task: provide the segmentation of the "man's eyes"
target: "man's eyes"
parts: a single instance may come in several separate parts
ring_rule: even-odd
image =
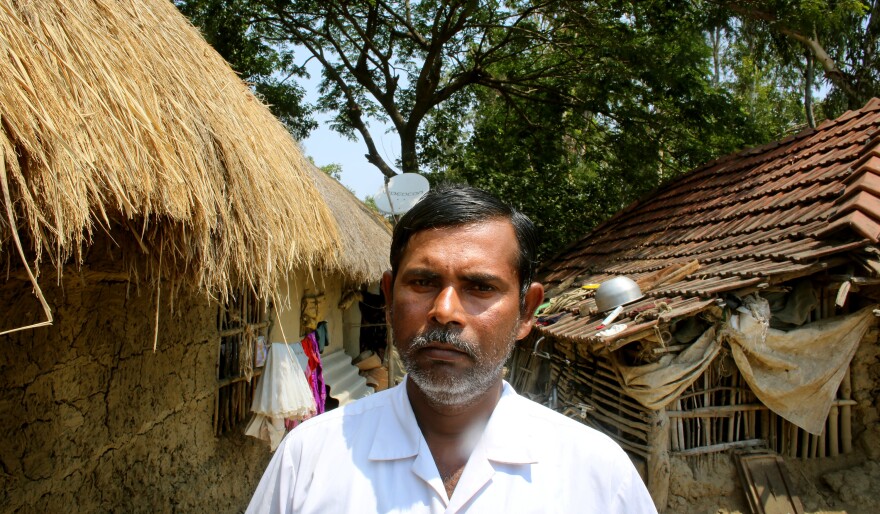
[[[465,286],[464,290],[473,292],[484,293],[488,293],[496,291],[496,287],[490,284],[482,283],[473,283]],[[424,289],[438,287],[438,282],[436,279],[428,278],[419,278],[408,281],[414,287]]]

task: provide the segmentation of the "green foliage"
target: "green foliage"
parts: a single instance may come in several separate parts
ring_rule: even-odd
[[[461,180],[494,192],[534,218],[544,234],[543,256],[555,253],[606,217],[666,181],[716,157],[744,147],[770,142],[806,125],[811,108],[834,117],[843,108],[858,107],[878,91],[878,0],[750,0],[743,2],[695,0],[594,1],[556,0],[511,0],[506,2],[381,0],[176,0],[177,5],[204,30],[209,40],[271,103],[295,134],[305,134],[314,126],[300,90],[289,81],[303,72],[294,64],[294,47],[304,51],[323,66],[316,109],[334,114],[330,126],[350,139],[360,135],[367,147],[367,159],[386,176],[428,169],[430,181]],[[401,155],[398,162],[386,162],[373,143],[370,121],[388,122],[400,139]],[[811,95],[823,82],[829,93],[825,100],[812,102]],[[332,164],[325,172],[339,174]]]
[[[711,53],[704,34],[704,19],[701,13],[685,9],[669,13],[661,2],[641,2],[637,4],[603,4],[554,20],[567,28],[568,45],[553,50],[521,48],[522,62],[506,64],[536,67],[575,56],[578,67],[566,76],[546,78],[541,91],[527,98],[507,96],[485,88],[432,113],[422,141],[422,156],[436,172],[431,179],[461,181],[489,190],[517,206],[536,221],[543,236],[542,257],[556,253],[605,218],[670,179],[717,156],[766,141],[768,133],[778,133],[791,122],[789,118],[767,121],[764,126],[748,116],[749,109],[726,85],[712,86]],[[469,107],[467,124],[456,113]],[[506,69],[489,71],[502,74]]]
[[[283,52],[273,45],[265,34],[255,30],[243,14],[252,10],[253,6],[249,0],[174,0],[175,6],[200,29],[206,39],[242,78],[250,84],[254,91],[286,126],[295,138],[304,139],[317,125],[312,116],[313,109],[303,102],[305,92],[300,86],[290,81],[294,77],[303,76],[305,70],[295,65],[291,52]]]
[[[843,110],[859,108],[871,97],[880,96],[880,4],[877,0],[752,0],[745,2],[718,1],[714,4],[723,6],[729,19],[736,19],[743,30],[748,31],[766,53],[770,54],[784,67],[799,64],[806,52],[814,58],[829,91],[823,107],[829,117],[837,117]]]
[[[340,164],[336,163],[333,163],[318,167],[324,173],[338,181],[342,180],[341,179],[342,168]]]

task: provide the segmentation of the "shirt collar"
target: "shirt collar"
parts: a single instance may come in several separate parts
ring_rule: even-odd
[[[527,415],[524,411],[522,402],[527,400],[522,399],[508,383],[504,380],[501,397],[493,412],[486,427],[480,444],[485,448],[486,458],[491,461],[513,464],[530,464],[538,462],[538,452],[534,449],[542,434],[536,432],[534,425],[530,422],[531,416]]]
[[[479,445],[485,453],[486,460],[511,464],[529,464],[538,462],[535,442],[540,435],[529,421],[530,417],[524,415],[521,402],[524,401],[505,380],[501,396],[488,422]],[[416,421],[406,390],[407,376],[403,382],[390,391],[390,414],[380,417],[377,429],[369,455],[370,460],[393,460],[413,457],[419,454],[419,449],[423,437]]]
[[[417,423],[406,392],[406,383],[409,378],[405,377],[403,381],[389,391],[390,412],[380,417],[377,429],[369,455],[369,460],[391,460],[407,458],[416,456],[419,452],[420,443],[423,438]]]

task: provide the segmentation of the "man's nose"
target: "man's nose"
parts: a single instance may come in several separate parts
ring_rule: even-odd
[[[429,315],[431,320],[441,325],[453,324],[460,325],[464,325],[463,310],[459,295],[456,289],[452,285],[442,288],[434,299],[433,305]]]

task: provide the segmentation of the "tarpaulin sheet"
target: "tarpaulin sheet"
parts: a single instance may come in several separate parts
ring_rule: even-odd
[[[639,366],[625,366],[615,354],[613,354],[614,363],[621,377],[622,386],[627,394],[649,409],[659,410],[674,400],[701,375],[719,352],[722,345],[716,336],[716,329],[712,327],[705,331],[694,343],[677,355],[667,354],[657,362]]]
[[[779,415],[810,433],[818,435],[823,432],[826,420],[840,384],[860,341],[873,322],[873,310],[877,306],[868,306],[852,314],[820,320],[786,332],[769,328],[763,341],[756,341],[748,332],[727,328],[723,332],[730,345],[735,362],[749,386],[762,403]],[[746,312],[740,312],[738,325],[742,327],[755,326],[754,320]]]

